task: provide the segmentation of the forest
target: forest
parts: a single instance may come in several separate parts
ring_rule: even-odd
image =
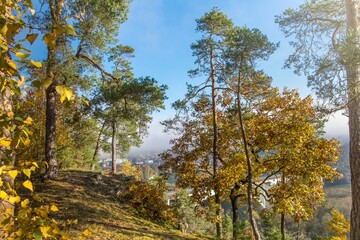
[[[280,42],[273,42],[259,29],[237,24],[216,6],[193,19],[196,37],[190,47],[194,62],[188,71],[189,83],[184,80],[187,90],[186,95],[172,103],[173,115],[160,123],[172,137],[169,148],[159,153],[160,165],[152,168],[125,161],[119,165],[116,159],[125,159],[132,147],[140,147],[155,113],[165,109],[169,87],[151,76],[135,74],[132,62],[135,57],[135,48],[120,41],[119,31],[131,13],[132,0],[39,0],[1,0],[0,5],[0,116],[0,239],[241,239],[270,240],[301,239],[360,240],[360,47],[360,4],[358,0],[305,0],[296,8],[290,8],[275,16],[275,22],[292,47],[284,66],[305,77],[312,94],[304,97],[298,89],[280,88],[273,84],[274,79],[261,67],[279,48]],[[348,117],[349,138],[344,141],[326,137],[324,127],[329,116],[339,111]],[[111,155],[111,167],[103,170],[99,163],[105,152]]]

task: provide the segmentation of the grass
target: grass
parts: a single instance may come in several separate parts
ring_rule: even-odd
[[[36,187],[38,194],[44,198],[46,202],[57,204],[59,211],[54,218],[64,221],[68,221],[69,225],[63,230],[67,232],[75,239],[86,229],[90,229],[92,233],[89,238],[94,240],[139,239],[145,240],[150,239],[183,239],[187,240],[204,239],[200,237],[189,235],[184,235],[181,231],[177,230],[170,224],[161,224],[150,221],[137,214],[133,208],[125,204],[120,204],[116,195],[118,191],[121,191],[121,186],[124,184],[119,176],[115,175],[102,175],[101,180],[97,180],[96,173],[74,170],[60,172],[59,177],[56,181],[48,181],[45,183],[38,183]],[[70,221],[77,220],[77,224]]]

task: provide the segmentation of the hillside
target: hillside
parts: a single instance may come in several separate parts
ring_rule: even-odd
[[[64,229],[75,239],[84,229],[89,229],[92,233],[89,239],[105,240],[110,239],[114,240],[121,239],[189,239],[205,239],[189,235],[185,235],[180,231],[175,229],[171,226],[152,222],[143,218],[137,214],[135,210],[128,205],[120,203],[116,196],[117,191],[123,183],[121,178],[116,175],[101,175],[101,177],[92,172],[70,170],[61,172],[57,181],[48,181],[45,183],[38,183],[36,187],[38,193],[49,203],[56,203],[59,209],[56,219],[69,221],[77,219],[77,224],[72,223]]]

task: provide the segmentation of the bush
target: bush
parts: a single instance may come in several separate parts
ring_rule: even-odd
[[[151,184],[141,181],[134,181],[128,184],[126,192],[122,194],[122,200],[125,201],[131,205],[140,213],[153,220],[158,221],[169,221],[173,222],[173,214],[171,210],[167,205],[164,198],[164,193],[167,188],[165,181],[159,179],[155,184]]]

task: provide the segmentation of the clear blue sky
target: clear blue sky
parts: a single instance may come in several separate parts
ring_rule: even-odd
[[[133,61],[134,72],[138,76],[152,76],[162,84],[166,84],[170,87],[167,93],[169,99],[166,102],[166,110],[155,114],[153,123],[150,130],[150,135],[145,141],[143,148],[152,148],[154,141],[158,146],[166,143],[168,139],[161,131],[157,121],[167,119],[174,113],[170,108],[170,104],[176,100],[183,98],[186,91],[186,82],[196,83],[197,79],[190,79],[187,74],[188,70],[193,69],[195,60],[192,56],[190,45],[198,39],[200,35],[195,32],[196,25],[195,20],[216,6],[230,18],[235,25],[256,28],[268,36],[269,40],[273,42],[280,42],[280,47],[267,62],[262,62],[260,66],[269,75],[273,78],[273,85],[281,89],[286,86],[291,89],[297,88],[304,97],[312,92],[307,88],[306,77],[294,75],[291,69],[283,69],[284,61],[293,50],[289,45],[283,34],[274,22],[274,17],[290,7],[295,8],[305,1],[302,0],[180,0],[134,0],[131,6],[128,21],[121,26],[120,33],[120,42],[135,47],[135,57]],[[331,126],[340,124],[342,131],[346,131],[346,118],[337,118],[336,122],[331,122]]]

